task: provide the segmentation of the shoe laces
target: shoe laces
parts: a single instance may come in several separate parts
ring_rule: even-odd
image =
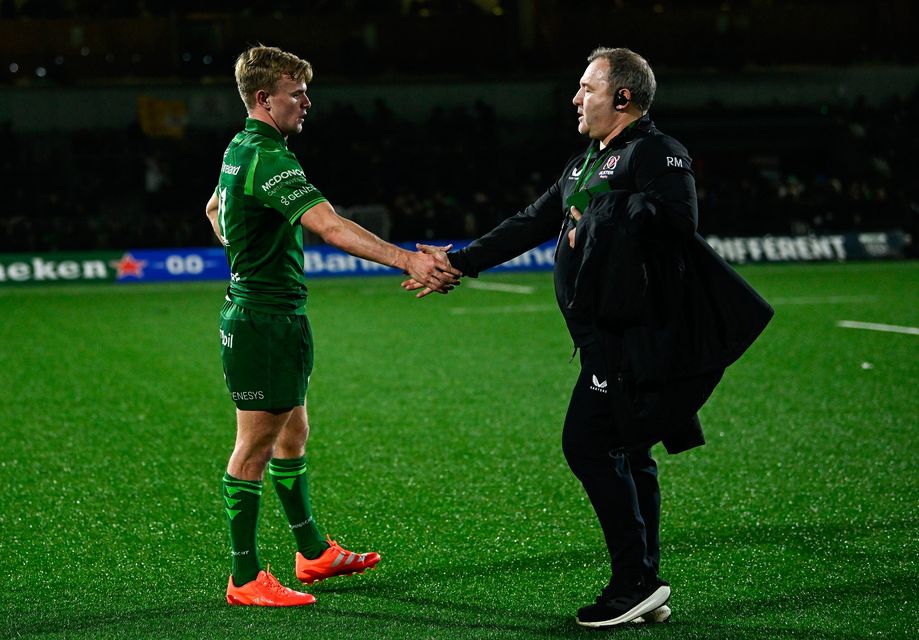
[[[334,539],[333,541],[328,533],[326,537],[327,538],[327,542],[330,546],[330,548],[336,548],[340,551],[342,550],[341,546]]]
[[[267,586],[273,591],[280,594],[286,593],[288,589],[282,585],[279,581],[274,575],[270,573],[270,562],[265,568]]]

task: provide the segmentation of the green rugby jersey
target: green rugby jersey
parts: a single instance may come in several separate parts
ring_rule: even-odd
[[[268,313],[304,313],[307,290],[304,273],[303,234],[299,219],[307,209],[326,200],[318,190],[308,182],[296,157],[288,150],[282,134],[269,125],[248,117],[245,128],[234,137],[225,152],[216,193],[218,198],[218,225],[232,275],[227,294],[230,300],[245,308]]]

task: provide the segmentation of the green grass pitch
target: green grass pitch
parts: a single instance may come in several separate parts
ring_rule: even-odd
[[[384,558],[376,571],[316,585],[317,606],[295,610],[230,608],[223,601],[230,556],[218,484],[233,443],[234,413],[220,374],[217,320],[224,284],[0,288],[0,442],[0,638],[590,638],[598,633],[576,627],[572,615],[604,586],[608,562],[593,512],[560,451],[560,426],[577,369],[552,290],[550,273],[514,275],[486,275],[478,282],[520,285],[530,293],[488,290],[468,282],[452,294],[418,301],[398,289],[396,277],[312,280],[310,308],[318,355],[309,396],[312,434],[308,450],[316,511],[322,528],[353,550],[378,550]],[[620,638],[919,638],[919,445],[919,336],[839,328],[840,319],[919,327],[919,264],[905,263],[747,267],[741,272],[778,310],[775,319],[752,349],[732,368],[702,413],[708,445],[674,457],[657,450],[663,491],[663,576],[673,584],[673,619],[667,625],[613,631]],[[271,488],[266,489],[260,531],[262,555],[283,583],[293,585],[293,541]]]

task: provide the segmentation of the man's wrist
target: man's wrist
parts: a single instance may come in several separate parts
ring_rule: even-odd
[[[408,268],[411,252],[401,248],[397,247],[397,252],[394,261],[391,266],[401,271],[405,274],[409,274]]]

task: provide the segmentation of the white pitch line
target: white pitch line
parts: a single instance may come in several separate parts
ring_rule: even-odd
[[[919,327],[911,327],[854,321],[843,320],[838,322],[836,326],[843,328],[859,329],[886,332],[900,333],[912,335],[919,335]]]
[[[501,283],[481,282],[470,280],[465,283],[465,286],[475,289],[489,291],[493,291],[522,294],[532,294],[535,290],[533,286],[517,285]]]
[[[506,306],[476,307],[460,307],[452,308],[448,311],[453,315],[490,314],[525,313],[540,313],[554,310],[558,307],[551,305],[510,305]]]
[[[767,301],[777,305],[809,305],[832,304],[846,304],[868,302],[872,302],[877,300],[877,296],[797,296],[795,297],[774,298]]]

